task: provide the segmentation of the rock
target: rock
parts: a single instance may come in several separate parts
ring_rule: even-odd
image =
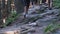
[[[40,8],[40,6],[34,6],[34,8],[35,10],[39,10]]]
[[[29,34],[31,34],[31,32],[26,33]]]
[[[54,34],[60,34],[60,31],[58,31]]]
[[[60,34],[60,30],[56,30],[56,31],[51,34]]]
[[[26,30],[20,33],[22,33],[22,34],[34,31],[36,30],[33,28],[29,28],[31,29]]]
[[[31,13],[35,12],[35,10],[31,10],[27,12],[29,13],[27,14],[33,14]]]
[[[38,24],[36,23],[30,23],[27,25],[32,26],[36,26]]]
[[[48,10],[47,12],[39,14],[27,15],[27,17],[31,17],[30,18],[38,16],[43,17],[41,16],[47,15],[53,13],[51,12],[57,13],[58,12]],[[56,15],[57,15],[58,14],[56,14]]]
[[[21,33],[20,30],[13,30],[15,31],[10,31],[0,32],[0,34],[20,34]]]

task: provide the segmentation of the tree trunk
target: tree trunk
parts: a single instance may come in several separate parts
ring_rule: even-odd
[[[0,27],[1,25],[1,0],[0,1]]]
[[[1,0],[0,3],[0,26],[1,28],[3,24],[3,20],[2,22],[3,18],[3,11],[5,7],[5,0]]]
[[[8,14],[10,14],[11,10],[11,0],[7,0],[7,2]]]
[[[21,0],[14,0],[14,2],[17,13],[18,14],[22,12],[23,12],[23,7],[24,9],[23,4]]]
[[[0,1],[0,20],[1,18],[1,0]]]

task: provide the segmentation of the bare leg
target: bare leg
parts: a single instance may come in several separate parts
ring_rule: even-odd
[[[24,18],[26,18],[26,12],[27,10],[25,5],[24,10]]]
[[[48,7],[51,11],[53,4],[53,0],[49,0],[48,3]]]
[[[30,4],[29,8],[31,8],[33,4],[32,3],[31,1]]]
[[[28,15],[28,10],[29,8],[30,7],[26,6],[24,8],[25,15],[24,13],[24,18],[26,18],[27,13]]]
[[[26,16],[28,13],[29,6],[30,2],[30,0],[26,0],[24,9],[25,15],[24,13],[24,18],[26,18]]]

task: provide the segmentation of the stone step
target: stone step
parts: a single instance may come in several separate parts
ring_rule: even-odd
[[[35,29],[32,27],[30,27],[26,25],[21,25],[23,26],[15,27],[14,26],[9,28],[10,27],[6,28],[0,30],[0,34],[21,34],[26,33],[30,31],[34,31]]]
[[[46,10],[46,12],[39,14],[27,14],[26,17],[30,18],[38,16],[42,17],[43,16],[51,14],[52,16],[52,14],[57,15],[59,14],[59,10],[57,9],[53,9],[55,10]]]
[[[4,30],[0,31],[0,34],[20,34],[20,32],[21,34],[20,29],[15,29],[11,30],[6,30],[8,31]]]

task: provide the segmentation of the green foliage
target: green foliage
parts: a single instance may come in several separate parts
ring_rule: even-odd
[[[53,0],[53,6],[59,8],[60,8],[60,0]]]
[[[16,11],[12,11],[11,13],[11,17],[14,17],[12,18],[16,17],[17,13],[16,15]]]
[[[52,24],[48,25],[45,29],[45,32],[48,33],[54,29]]]
[[[50,22],[52,23],[48,25],[44,30],[44,31],[46,34],[50,33],[54,33],[56,30],[60,28],[60,23],[57,21],[58,17],[55,21],[54,19]]]
[[[44,31],[46,34],[54,32],[58,29],[60,28],[60,24],[51,24],[47,26]]]
[[[60,24],[57,22],[56,21],[60,18],[60,14],[59,14],[58,18],[56,20],[52,20],[52,23],[51,21],[52,24],[49,24],[44,30],[44,31],[46,34],[55,32],[56,30],[60,28]],[[56,8],[60,8],[60,0],[54,0],[53,5],[55,6],[53,7],[58,6]],[[60,11],[58,12],[60,13]]]
[[[6,20],[6,23],[2,26],[5,27],[13,22],[17,17],[17,16],[16,12],[12,11],[12,13],[10,15]]]

